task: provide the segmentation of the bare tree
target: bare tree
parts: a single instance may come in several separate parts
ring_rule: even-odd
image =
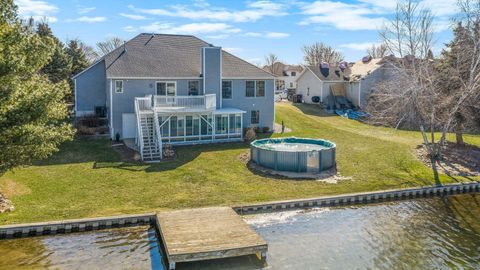
[[[332,64],[335,64],[343,60],[344,56],[333,48],[321,42],[317,42],[311,45],[305,45],[302,49],[304,56],[304,62],[308,65],[318,65],[324,62]]]
[[[437,109],[439,98],[439,94],[436,84],[433,61],[428,58],[432,46],[433,32],[433,16],[428,9],[419,8],[417,3],[412,0],[407,0],[398,3],[393,17],[379,33],[388,51],[400,58],[393,57],[389,58],[387,66],[390,70],[391,78],[378,85],[371,95],[366,109],[373,116],[372,121],[397,127],[402,126],[414,129],[420,129],[424,144],[430,157],[435,180],[439,180],[435,162],[439,159],[440,151],[435,139],[435,129],[438,125]],[[430,129],[430,140],[426,132]]]
[[[99,55],[95,50],[93,47],[88,45],[83,42],[79,41],[79,44],[81,49],[85,55],[85,56],[87,60],[90,64],[94,63],[100,56]]]
[[[387,54],[387,46],[384,44],[377,45],[373,44],[372,45],[370,48],[367,48],[366,53],[373,58],[382,58],[386,56]]]
[[[275,54],[271,53],[266,56],[265,57],[265,67],[267,71],[273,74],[275,73],[275,64],[279,62],[278,58]]]
[[[377,123],[391,125],[397,127],[401,126],[421,130],[423,141],[429,155],[435,179],[439,180],[436,168],[436,162],[440,159],[446,143],[446,133],[454,131],[458,133],[459,124],[475,121],[478,116],[480,100],[480,2],[472,0],[462,0],[458,2],[460,13],[457,20],[458,24],[454,32],[455,37],[448,50],[444,50],[440,59],[434,59],[431,49],[433,37],[433,17],[429,10],[419,8],[414,0],[408,0],[397,5],[396,12],[393,18],[380,33],[388,50],[401,58],[388,57],[388,66],[391,71],[391,78],[378,85],[371,95],[366,109],[373,115],[372,120]],[[436,138],[435,131],[441,131],[442,136]]]
[[[101,42],[99,42],[96,44],[97,48],[97,53],[100,57],[107,54],[123,44],[124,41],[117,37],[113,37],[111,38]]]

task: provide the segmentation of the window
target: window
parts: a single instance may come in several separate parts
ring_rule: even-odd
[[[264,97],[265,95],[265,81],[256,81],[256,97]]]
[[[264,97],[265,95],[265,81],[246,81],[246,97]]]
[[[242,129],[242,115],[236,115],[236,127],[235,132],[237,133],[241,133]]]
[[[199,95],[199,81],[188,81],[188,95],[195,95],[193,96]]]
[[[200,134],[203,135],[207,135],[212,134],[212,126],[211,128],[212,122],[212,116],[210,115],[202,115],[201,120],[201,124]]]
[[[293,82],[290,82],[290,87],[293,88]]]
[[[230,114],[229,117],[229,128],[228,133],[235,133],[235,114]]]
[[[156,94],[166,96],[164,95],[171,96],[175,96],[176,94],[176,82],[156,82]]]
[[[285,81],[283,80],[276,80],[275,83],[276,86],[276,90],[281,90],[285,89]]]
[[[232,97],[232,81],[222,81],[222,98],[225,99],[231,99]]]
[[[115,83],[115,93],[123,93],[123,81],[121,80],[116,80]]]
[[[259,124],[259,111],[257,110],[252,110],[251,113],[251,124]]]
[[[255,97],[255,81],[246,81],[246,97]]]
[[[291,76],[294,76],[292,77],[296,76],[296,72],[292,71],[291,74]]]
[[[229,121],[228,115],[217,115],[215,116],[216,134],[227,134],[228,128],[228,119]]]
[[[185,118],[186,134],[188,136],[192,135],[193,133],[193,117],[191,116],[186,116]]]

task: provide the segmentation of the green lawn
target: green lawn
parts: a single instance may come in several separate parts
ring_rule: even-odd
[[[12,200],[16,208],[13,212],[0,215],[0,224],[53,220],[130,213],[138,213],[169,208],[198,207],[213,205],[231,205],[252,202],[309,197],[323,195],[377,190],[434,184],[431,171],[413,156],[414,147],[420,143],[419,133],[370,126],[335,116],[322,115],[316,107],[304,105],[298,107],[288,104],[278,104],[276,111],[276,122],[282,121],[294,131],[284,136],[323,138],[334,141],[337,145],[337,159],[339,174],[353,178],[334,184],[312,181],[296,181],[267,178],[250,171],[238,156],[248,151],[248,144],[240,143],[193,146],[177,148],[178,158],[172,161],[143,165],[122,163],[117,153],[112,150],[107,140],[78,140],[62,145],[61,151],[49,159],[30,167],[19,168],[0,177],[0,190]],[[465,137],[467,143],[480,145],[480,135]],[[462,181],[466,179],[455,179],[442,175],[441,183]]]

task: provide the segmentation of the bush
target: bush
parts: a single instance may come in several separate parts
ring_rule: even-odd
[[[96,129],[99,134],[104,134],[108,133],[109,129],[108,127],[100,127],[96,128]]]
[[[263,127],[262,130],[263,133],[268,133],[270,131],[269,127]]]
[[[88,127],[97,127],[101,125],[103,121],[97,117],[95,116],[88,116],[81,119],[80,118],[79,125],[80,125]]]
[[[96,131],[96,128],[93,127],[79,126],[77,128],[77,134],[80,135],[95,135]]]
[[[252,141],[256,139],[256,133],[254,128],[248,128],[245,134],[245,139],[248,141]]]

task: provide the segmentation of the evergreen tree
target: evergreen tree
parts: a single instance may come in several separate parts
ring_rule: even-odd
[[[70,58],[67,53],[63,43],[57,38],[53,34],[51,29],[46,22],[40,22],[37,26],[37,33],[40,37],[44,38],[48,38],[54,41],[53,42],[54,52],[49,63],[42,68],[42,73],[46,74],[52,82],[56,83],[69,78],[71,73],[72,63]]]
[[[70,89],[65,81],[57,83],[51,82],[46,75],[41,74],[42,68],[50,62],[55,50],[55,41],[50,37],[42,37],[23,26],[18,18],[13,0],[2,0],[0,4],[0,173],[15,167],[28,164],[37,159],[45,158],[57,150],[59,144],[72,138],[73,130],[70,124],[66,123],[67,110],[65,102],[65,95]]]
[[[73,39],[68,42],[66,50],[66,55],[70,58],[71,64],[71,68],[68,80],[70,87],[71,93],[74,98],[74,82],[72,78],[75,75],[79,73],[90,65],[81,46],[81,42],[77,39]],[[73,98],[69,100],[73,102]]]
[[[89,63],[84,52],[82,48],[81,41],[77,39],[73,39],[68,42],[66,50],[67,55],[70,57],[72,65],[71,66],[71,70],[70,75],[72,76],[79,73],[80,72],[89,66]]]
[[[473,75],[471,69],[473,59],[471,56],[475,47],[473,39],[480,27],[477,25],[474,30],[469,30],[460,23],[453,28],[453,40],[446,44],[446,48],[442,51],[440,60],[437,65],[438,77],[438,87],[441,88],[444,101],[441,106],[445,108],[443,111],[448,111],[447,108],[452,106],[464,90],[463,83],[469,80]],[[454,115],[455,120],[452,129],[455,132],[457,144],[464,144],[463,139],[463,132],[477,130],[480,128],[479,119],[480,111],[477,107],[480,102],[477,95],[477,98],[466,100],[463,106]]]

